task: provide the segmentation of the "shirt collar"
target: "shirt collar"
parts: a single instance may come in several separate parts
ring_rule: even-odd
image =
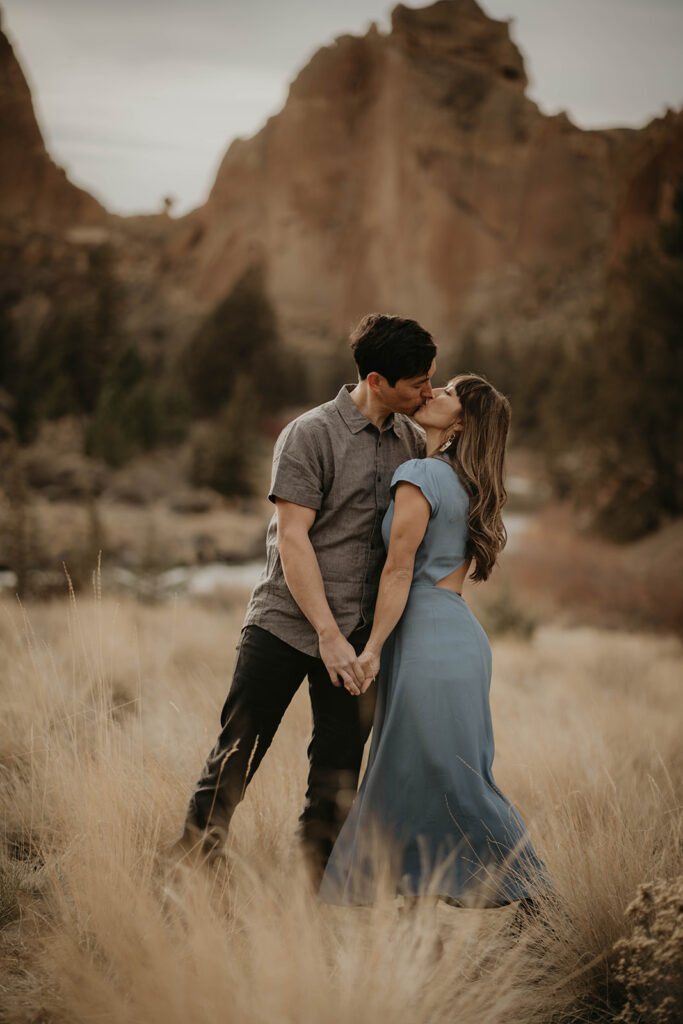
[[[351,397],[350,392],[356,386],[352,384],[344,384],[340,390],[334,401],[334,403],[347,426],[352,433],[357,433],[369,426],[374,426],[358,408]],[[392,429],[397,438],[401,436],[398,424],[394,413],[390,413],[383,426],[382,432]]]

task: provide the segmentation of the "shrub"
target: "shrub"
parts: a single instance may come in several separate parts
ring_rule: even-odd
[[[525,639],[531,639],[538,624],[536,618],[521,605],[514,595],[509,583],[506,581],[501,584],[493,597],[483,601],[478,607],[478,615],[487,634],[493,636],[512,634]]]
[[[624,986],[626,995],[624,1008],[616,1019],[621,1024],[675,1024],[683,1006],[683,876],[670,880],[660,880],[639,886],[636,897],[626,910],[626,919],[631,927],[631,934],[614,945],[616,964],[615,979]]]
[[[32,507],[26,477],[24,456],[14,437],[10,437],[0,444],[0,465],[4,488],[4,500],[0,505],[0,564],[16,574],[14,592],[20,597],[26,596],[31,590],[30,579],[31,569],[42,561],[43,551],[39,527]]]
[[[20,900],[23,878],[23,873],[20,866],[8,859],[3,858],[0,862],[0,929],[19,918],[21,914]]]

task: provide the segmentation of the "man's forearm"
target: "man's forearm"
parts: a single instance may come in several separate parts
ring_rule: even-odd
[[[325,592],[323,580],[315,552],[308,536],[293,535],[282,541],[278,546],[285,580],[292,596],[306,618],[321,637],[338,633],[339,629],[330,609]]]

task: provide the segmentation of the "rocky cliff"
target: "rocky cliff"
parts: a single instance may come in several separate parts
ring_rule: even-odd
[[[2,155],[0,162],[0,217],[23,222],[27,227],[96,224],[108,218],[105,209],[89,194],[71,183],[63,170],[54,163],[47,153],[36,119],[28,85],[7,37],[0,31],[0,148]]]
[[[70,183],[48,155],[37,126],[26,81],[5,37],[0,35],[0,222],[14,284],[4,306],[22,338],[40,312],[59,300],[62,265],[77,292],[90,290],[86,270],[94,247],[105,245],[119,300],[119,332],[146,342],[157,358],[180,349],[202,317],[220,303],[253,264],[260,265],[287,344],[324,361],[362,313],[378,309],[415,316],[433,331],[446,355],[471,331],[481,339],[505,335],[514,345],[551,336],[556,340],[588,332],[610,263],[669,216],[675,184],[683,172],[683,113],[671,113],[640,130],[581,131],[564,115],[545,117],[526,96],[527,75],[507,23],[488,18],[474,0],[443,0],[422,10],[396,6],[388,34],[373,28],[363,37],[344,36],[318,51],[292,84],[285,107],[252,138],[231,143],[207,202],[185,218],[111,218],[93,198]]]
[[[579,496],[584,515],[622,539],[645,533],[683,510],[683,475],[674,455],[680,430],[681,208],[683,173],[683,112],[671,112],[640,130],[581,131],[564,115],[547,117],[527,98],[525,66],[505,23],[488,18],[473,0],[443,0],[425,9],[395,8],[390,32],[343,37],[318,52],[292,83],[286,105],[254,138],[236,141],[228,148],[207,203],[177,222],[166,216],[115,218],[67,178],[48,156],[35,119],[28,88],[7,40],[0,34],[0,494],[3,488],[2,437],[25,445],[21,459],[32,485],[69,498],[96,490],[106,469],[167,445],[177,477],[232,493],[247,484],[260,423],[286,404],[322,401],[351,373],[347,333],[361,315],[375,309],[419,318],[439,343],[439,377],[468,367],[488,373],[513,399],[517,438],[539,449],[558,494]],[[56,420],[75,449],[58,453]],[[632,248],[650,240],[653,246],[634,255]],[[134,501],[141,489],[123,484]]]
[[[194,309],[191,297],[183,298],[180,311],[162,281],[163,239],[172,223],[167,216],[122,219],[111,214],[86,191],[75,186],[48,153],[36,119],[28,83],[8,39],[0,29],[0,413],[15,407],[19,394],[43,409],[41,392],[59,378],[61,391],[83,391],[82,377],[94,378],[105,369],[101,343],[106,334],[115,335],[123,345],[127,340],[153,354],[164,347],[164,341],[188,334],[184,311]],[[74,348],[91,364],[82,372],[75,369]],[[47,408],[57,413],[64,403],[48,401]]]
[[[490,19],[473,0],[442,0],[424,9],[395,8],[389,35],[373,29],[363,38],[345,36],[319,51],[291,85],[286,105],[253,139],[235,141],[226,153],[207,203],[180,222],[172,248],[172,266],[200,302],[218,302],[251,262],[262,262],[267,270],[270,291],[288,341],[313,353],[327,347],[366,311],[377,309],[414,315],[432,329],[447,347],[472,328],[484,334],[505,329],[513,339],[578,329],[598,300],[608,261],[666,216],[677,177],[683,170],[683,116],[672,113],[641,130],[582,131],[564,115],[545,117],[527,97],[524,60],[510,38],[508,23]]]

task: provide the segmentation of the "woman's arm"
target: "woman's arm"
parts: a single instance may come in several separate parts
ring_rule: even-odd
[[[425,534],[432,508],[418,486],[407,481],[400,481],[396,486],[394,514],[391,529],[387,559],[381,576],[371,635],[365,648],[359,659],[365,678],[361,686],[361,693],[366,691],[379,669],[379,661],[383,644],[398,622],[405,608],[413,576],[415,554]]]

